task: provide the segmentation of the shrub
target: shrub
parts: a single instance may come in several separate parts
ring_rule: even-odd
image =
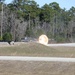
[[[12,37],[11,33],[5,33],[3,36],[3,41],[10,42],[8,41],[12,41]]]
[[[43,34],[45,34],[44,30],[40,29],[38,29],[36,33],[36,37],[38,37]]]
[[[67,41],[66,40],[65,38],[60,36],[56,36],[55,40],[59,43],[63,43]]]
[[[4,40],[2,39],[0,35],[0,41]]]

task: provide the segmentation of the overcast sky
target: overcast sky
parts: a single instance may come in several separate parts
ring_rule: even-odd
[[[73,5],[75,8],[75,0],[35,0],[36,3],[37,1],[37,5],[38,3],[40,7],[44,5],[46,2],[48,4],[52,2],[57,2],[61,8],[66,8],[66,10],[69,10]],[[9,3],[13,1],[14,0],[5,0],[6,3]]]

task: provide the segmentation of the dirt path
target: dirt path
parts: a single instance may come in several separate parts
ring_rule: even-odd
[[[67,58],[55,57],[29,57],[17,56],[0,56],[0,60],[10,60],[23,61],[53,61],[57,62],[55,61],[60,62],[75,62],[75,58]]]
[[[66,47],[64,46],[69,47],[75,47],[75,43],[61,43],[59,44],[47,44],[47,46],[63,46]]]

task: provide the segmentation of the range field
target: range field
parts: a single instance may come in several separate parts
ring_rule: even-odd
[[[75,63],[73,62],[63,62],[57,61],[59,62],[55,61],[54,62],[52,61],[21,61],[17,60],[19,61],[13,60],[14,61],[10,60],[12,61],[8,60],[0,60],[0,75],[75,75]],[[75,58],[75,47],[73,47],[69,46],[71,47],[64,46],[66,47],[62,46],[64,47],[59,46],[61,47],[55,46],[57,47],[51,46],[46,46],[38,43],[34,43],[30,42],[32,43],[16,43],[13,45],[7,45],[9,44],[5,45],[0,45],[0,56],[27,56],[32,57],[30,56],[37,57],[42,57],[40,56],[45,57],[63,57],[63,58],[65,57],[68,58],[66,57],[71,58]]]
[[[74,59],[75,55],[75,47],[70,47],[72,46],[68,47],[67,46],[63,47],[65,46],[61,47],[62,46],[58,47],[59,46],[55,47],[51,47],[47,46],[37,43],[29,42],[31,43],[24,43],[18,44],[20,43],[15,43],[15,45],[4,45],[0,47],[0,56],[32,56],[45,57],[69,57],[69,58],[73,57]]]
[[[26,61],[28,62],[24,61],[26,62],[14,61],[0,61],[0,75],[75,75],[75,63],[69,63],[55,62],[30,62]]]

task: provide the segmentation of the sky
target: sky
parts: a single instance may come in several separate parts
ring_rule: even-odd
[[[57,2],[62,9],[66,8],[66,10],[69,10],[73,5],[75,8],[75,0],[35,0],[33,1],[37,2],[37,5],[38,3],[41,8],[44,4],[48,3],[47,4],[54,2]],[[7,4],[13,1],[11,0],[5,0],[5,4],[6,2]]]

